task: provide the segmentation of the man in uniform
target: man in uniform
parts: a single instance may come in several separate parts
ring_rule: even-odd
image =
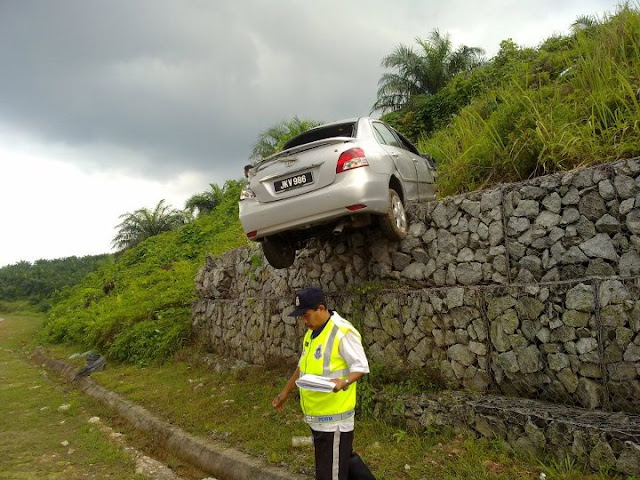
[[[329,393],[300,388],[300,401],[304,416],[312,431],[315,451],[316,480],[375,479],[358,455],[352,451],[354,423],[354,411],[356,403],[356,382],[369,371],[368,362],[363,349],[359,332],[350,323],[335,312],[328,309],[322,289],[307,288],[296,293],[295,308],[290,316],[301,317],[308,329],[303,340],[303,351],[296,369],[282,390],[272,401],[273,408],[283,411],[284,403],[296,385],[296,380],[303,375],[312,374],[325,377],[336,385]]]

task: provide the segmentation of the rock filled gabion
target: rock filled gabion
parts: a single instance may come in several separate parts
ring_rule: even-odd
[[[258,245],[247,246],[207,261],[196,277],[197,300],[193,312],[194,333],[216,352],[262,365],[276,359],[295,361],[304,327],[289,316],[295,290],[313,284],[328,292],[331,305],[358,326],[370,359],[394,369],[407,366],[436,372],[453,388],[543,400],[572,407],[639,414],[640,399],[640,158],[535,179],[410,207],[410,234],[401,242],[388,241],[374,226],[310,241],[290,268],[276,271],[267,264]]]

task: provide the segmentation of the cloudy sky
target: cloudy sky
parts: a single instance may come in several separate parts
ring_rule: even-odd
[[[534,46],[553,33],[566,33],[576,17],[587,14],[600,16],[615,11],[616,0],[422,0],[215,0],[0,0],[0,266],[43,258],[90,255],[109,252],[119,215],[144,207],[153,207],[161,199],[180,209],[187,198],[208,188],[208,184],[239,178],[258,134],[278,121],[293,117],[327,121],[368,114],[375,98],[381,58],[399,44],[410,45],[436,28],[449,33],[455,45],[463,44],[485,48],[488,58],[496,54],[501,40],[511,38],[520,45]]]

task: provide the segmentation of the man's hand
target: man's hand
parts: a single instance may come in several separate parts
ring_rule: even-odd
[[[328,379],[335,384],[334,390],[332,391],[336,393],[348,386],[348,381],[347,383],[344,379],[337,378],[333,379]]]
[[[284,404],[286,400],[287,396],[286,396],[281,393],[280,393],[273,398],[272,405],[272,406],[280,412],[283,412],[284,408]]]

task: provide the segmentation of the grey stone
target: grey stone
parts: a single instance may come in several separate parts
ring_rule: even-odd
[[[628,176],[624,175],[616,175],[614,178],[614,185],[619,197],[624,200],[634,197],[638,192],[638,187],[634,179]]]
[[[404,268],[401,273],[402,277],[414,280],[423,280],[425,277],[425,265],[422,263],[414,262]]]
[[[447,214],[447,209],[442,203],[438,203],[437,207],[433,210],[432,216],[433,222],[440,228],[445,228],[449,227],[450,223]]]
[[[474,251],[467,247],[463,247],[460,251],[457,256],[456,260],[460,263],[465,262],[470,262],[474,260]]]
[[[567,310],[562,314],[562,319],[565,325],[577,328],[583,327],[587,327],[589,323],[591,316],[589,312],[583,312],[575,310]]]
[[[464,303],[464,288],[451,288],[447,290],[445,302],[447,306],[450,310],[456,307],[461,307]]]
[[[566,368],[557,373],[557,377],[569,393],[575,393],[577,389],[579,380],[577,376],[573,372],[570,368]]]
[[[598,190],[601,197],[605,200],[613,200],[616,196],[616,192],[613,185],[609,179],[605,179],[598,183]]]
[[[527,217],[532,218],[536,217],[539,213],[539,203],[534,200],[520,200],[517,205],[513,212],[513,216],[520,217]]]
[[[624,355],[624,361],[629,362],[639,362],[640,360],[640,346],[633,344],[629,344],[626,349]]]
[[[533,373],[539,371],[542,367],[541,355],[539,350],[537,349],[535,345],[530,345],[521,351],[517,354],[518,362],[519,367],[521,372],[526,373]]]
[[[517,234],[526,231],[530,227],[531,223],[529,219],[525,217],[510,217],[507,223],[507,226],[510,232],[514,232]]]
[[[588,277],[593,276],[603,276],[601,277],[613,276],[616,274],[615,270],[612,266],[602,259],[595,258],[590,261],[584,275]]]
[[[633,475],[637,476],[640,475],[640,446],[632,442],[625,442],[625,447],[619,456],[615,464],[616,470],[628,475]]]
[[[618,261],[618,255],[611,239],[607,234],[599,233],[592,238],[580,244],[580,248],[587,256],[601,258],[614,261]]]
[[[563,197],[562,200],[562,204],[565,205],[576,205],[579,203],[580,199],[580,195],[578,191],[575,187],[571,187]]]
[[[597,234],[596,228],[593,222],[583,215],[582,214],[578,222],[575,226],[577,234],[583,239],[589,239]]]
[[[480,215],[481,207],[480,202],[476,201],[471,201],[466,199],[461,202],[461,209],[473,217],[477,217]]]
[[[469,344],[469,350],[478,356],[485,356],[487,353],[487,346],[486,344],[474,341],[470,341]]]
[[[558,262],[564,265],[579,264],[586,262],[589,260],[585,254],[578,246],[573,246],[567,251],[558,257]],[[553,258],[557,258],[555,254]]]
[[[542,272],[542,262],[540,258],[536,256],[529,255],[522,258],[519,262],[520,266],[525,269],[529,271],[535,276],[540,276]]]
[[[598,344],[596,338],[580,338],[576,343],[577,352],[581,355],[597,350]]]
[[[392,253],[392,261],[394,269],[401,271],[405,269],[411,262],[411,256],[400,252],[396,251]]]
[[[640,274],[640,256],[635,249],[630,249],[621,256],[619,263],[619,270],[621,276],[629,276],[636,275]]]
[[[631,198],[620,202],[619,208],[618,210],[620,215],[625,215],[631,211],[634,207],[635,203],[635,198]]]
[[[562,200],[557,192],[553,192],[547,196],[543,199],[542,203],[546,209],[556,214],[560,212],[562,207]]]
[[[617,280],[606,280],[600,285],[599,296],[599,303],[601,307],[605,307],[611,304],[623,304],[629,297],[629,291],[621,281]]]
[[[634,209],[627,214],[626,219],[626,226],[632,233],[636,235],[640,235],[640,210]]]
[[[496,220],[490,223],[489,228],[489,235],[488,233],[489,244],[492,246],[496,246],[501,244],[504,238],[504,232],[502,222]]]
[[[601,407],[603,394],[603,387],[590,379],[582,378],[579,382],[576,392],[581,401],[582,405],[586,408],[591,409],[595,409]]]
[[[455,272],[458,282],[463,285],[474,285],[479,283],[482,279],[482,275],[481,264],[474,262],[467,262],[458,264]]]
[[[502,202],[502,192],[499,188],[497,190],[485,192],[482,195],[480,202],[480,206],[482,211],[486,211],[496,207],[500,206]]]
[[[595,294],[593,286],[581,283],[568,291],[566,298],[566,308],[586,312],[592,312],[595,304],[594,294]]]
[[[556,353],[547,356],[547,361],[549,364],[549,368],[554,371],[558,372],[563,369],[567,368],[571,365],[569,362],[569,357],[562,353]]]
[[[498,355],[498,362],[501,368],[505,371],[511,373],[517,373],[519,370],[518,359],[516,353],[513,351],[507,351],[509,352],[502,353]]]
[[[542,211],[535,221],[535,224],[545,228],[545,229],[549,230],[554,227],[560,224],[562,220],[562,217],[556,213],[549,211]]]
[[[468,347],[460,344],[457,344],[450,347],[447,351],[447,356],[448,358],[457,362],[460,364],[468,367],[474,364],[476,358],[473,352],[470,351]]]
[[[578,209],[583,216],[592,221],[595,221],[601,217],[607,212],[605,203],[598,193],[594,191],[583,196],[579,202]]]
[[[617,219],[612,216],[608,214],[604,214],[595,224],[597,232],[608,233],[614,233],[619,230],[620,224]]]
[[[575,208],[565,208],[564,212],[563,212],[561,224],[568,225],[566,224],[571,224],[576,222],[580,219],[580,215],[579,211]]]
[[[542,313],[544,309],[544,304],[540,301],[534,298],[530,297],[521,297],[517,302],[515,306],[517,312],[519,317],[523,319],[536,320]]]
[[[601,470],[615,466],[616,462],[616,458],[610,445],[605,441],[601,439],[590,452],[589,457],[589,466],[595,470]]]

